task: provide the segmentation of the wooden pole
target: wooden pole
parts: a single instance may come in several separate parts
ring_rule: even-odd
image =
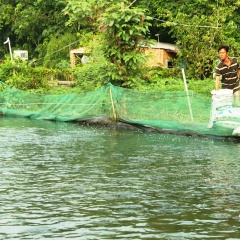
[[[182,74],[184,82],[185,89],[187,97],[187,98],[189,109],[191,120],[192,121],[194,121],[193,117],[191,104],[189,96],[188,88],[186,79],[185,72],[184,68],[182,68]]]
[[[114,103],[112,92],[112,86],[110,86],[110,95],[112,107],[114,119],[114,121],[117,121],[117,113],[115,108]]]

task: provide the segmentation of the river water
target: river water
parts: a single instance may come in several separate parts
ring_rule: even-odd
[[[71,123],[64,123],[16,118],[0,118],[0,125],[0,231],[0,239],[8,240],[15,239],[81,239],[85,240],[110,239],[223,239],[240,239],[240,143],[222,139],[201,138],[162,134],[147,133],[122,130],[82,126]]]

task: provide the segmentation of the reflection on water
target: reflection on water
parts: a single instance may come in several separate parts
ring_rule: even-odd
[[[223,140],[205,139],[163,134],[155,134],[88,127],[84,127],[69,123],[60,123],[23,119],[1,118],[0,123],[0,183],[0,239],[152,239],[240,239],[240,177],[239,156],[240,144]]]

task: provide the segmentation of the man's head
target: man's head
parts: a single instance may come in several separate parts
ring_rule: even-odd
[[[225,45],[223,45],[219,47],[218,50],[219,56],[221,60],[223,60],[229,57],[228,56],[229,47]]]

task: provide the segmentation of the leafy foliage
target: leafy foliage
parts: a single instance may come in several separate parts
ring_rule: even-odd
[[[142,76],[142,71],[145,60],[144,56],[141,51],[141,45],[147,44],[143,37],[147,34],[150,23],[149,24],[150,17],[145,16],[144,10],[137,8],[125,8],[118,5],[117,6],[113,6],[107,9],[105,13],[102,14],[100,27],[104,29],[103,34],[103,49],[105,57],[112,63],[116,66],[116,75],[118,79],[124,81],[124,85],[130,86],[140,80]]]
[[[35,52],[36,48],[49,38],[53,34],[61,34],[68,30],[69,33],[69,28],[66,28],[65,23],[67,21],[67,17],[61,14],[62,9],[66,6],[66,2],[64,1],[34,0],[30,1],[20,0],[14,1],[10,0],[6,0],[0,2],[0,28],[1,32],[0,39],[2,42],[6,40],[7,37],[10,37],[13,47],[24,49],[29,51],[30,57],[37,57],[37,51]],[[4,51],[4,48],[1,49]]]
[[[41,50],[44,54],[42,66],[50,68],[55,68],[60,65],[59,64],[61,59],[61,62],[68,60],[69,64],[68,63],[68,67],[70,67],[69,57],[69,53],[70,43],[71,45],[72,49],[75,45],[76,48],[78,46],[79,42],[75,34],[72,34],[68,32],[65,33],[60,35],[51,35],[50,40],[45,47],[42,47]],[[76,44],[71,44],[71,43],[75,43]]]
[[[64,15],[65,15],[69,16],[69,20],[66,22],[67,26],[76,26],[77,30],[84,29],[88,29],[88,31],[93,31],[95,35],[98,31],[98,20],[101,15],[105,10],[107,7],[111,6],[111,2],[113,1],[97,0],[85,0],[81,1],[75,0],[70,0],[66,6],[63,10]]]
[[[183,5],[181,0],[176,2],[171,5],[166,2],[158,7],[158,12],[159,16],[167,20],[162,25],[169,28],[170,26],[170,32],[176,40],[176,42],[181,48],[179,55],[179,60],[187,64],[187,74],[192,77],[203,79],[212,75],[212,71],[215,61],[217,58],[217,50],[220,44],[229,44],[233,50],[232,54],[237,53],[237,48],[239,52],[240,45],[233,39],[235,39],[232,34],[237,29],[237,22],[234,22],[233,16],[238,16],[234,13],[239,7],[237,2],[231,0],[225,1],[203,1],[195,0],[193,1],[184,1]]]
[[[231,48],[231,55],[240,56],[240,34],[239,30],[240,20],[240,2],[235,0],[180,0],[176,1],[154,0],[123,0],[121,6],[118,0],[107,1],[103,0],[70,0],[66,1],[58,0],[54,1],[46,0],[2,0],[0,4],[0,41],[4,42],[9,36],[13,49],[24,49],[29,51],[29,58],[37,60],[34,66],[44,66],[55,70],[49,69],[54,78],[65,79],[70,79],[74,76],[79,87],[82,83],[83,89],[91,89],[88,83],[95,87],[110,81],[117,85],[122,85],[135,88],[165,84],[161,82],[161,78],[179,78],[178,74],[157,69],[149,69],[145,67],[145,61],[139,46],[145,44],[145,39],[149,37],[156,39],[155,33],[159,34],[160,41],[175,42],[182,48],[179,54],[179,62],[187,65],[186,74],[189,79],[205,79],[211,76],[217,59],[217,49],[220,44],[228,44]],[[2,81],[8,81],[22,88],[37,87],[45,86],[45,83],[41,83],[41,76],[33,72],[41,69],[12,65],[9,61],[4,59],[4,54],[9,53],[8,46],[1,44],[0,49],[0,59],[5,62],[0,67],[0,77]],[[69,70],[69,49],[80,46],[89,47],[88,52],[92,58],[92,66],[88,65],[80,67],[74,70]],[[67,46],[80,38],[76,45]],[[42,68],[45,77],[46,68]],[[100,42],[101,46],[95,47]]]
[[[13,63],[10,59],[7,59],[4,64],[0,64],[0,80],[11,86],[24,90],[35,89],[42,89],[40,88],[50,89],[54,83],[54,82],[60,74],[60,71],[41,67],[35,68],[31,67],[25,60],[24,62],[20,60],[19,61],[15,60]]]

